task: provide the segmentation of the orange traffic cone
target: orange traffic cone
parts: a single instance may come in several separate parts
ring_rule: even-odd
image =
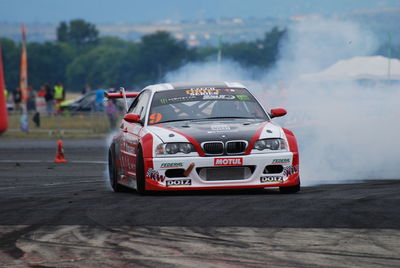
[[[61,139],[59,139],[57,145],[56,157],[54,161],[54,162],[59,163],[67,162],[67,161],[64,157],[64,151],[63,144]]]

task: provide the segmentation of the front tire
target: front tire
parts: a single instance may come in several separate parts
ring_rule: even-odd
[[[112,188],[114,192],[122,192],[123,190],[123,186],[119,184],[117,180],[119,176],[119,174],[118,170],[116,166],[115,155],[114,151],[111,148],[109,151],[108,159],[108,163],[109,175],[110,185]]]
[[[137,153],[136,162],[136,189],[138,193],[142,195],[146,194],[145,185],[144,163],[142,148],[139,146]]]
[[[280,193],[285,194],[292,194],[296,193],[300,191],[300,182],[299,184],[292,186],[279,187]]]

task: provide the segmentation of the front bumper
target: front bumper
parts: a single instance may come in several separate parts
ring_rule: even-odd
[[[299,184],[299,175],[298,156],[290,152],[279,152],[275,153],[242,155],[236,156],[200,157],[176,157],[154,158],[145,158],[145,174],[146,190],[164,191],[175,190],[192,190],[215,189],[263,188],[272,187],[291,186]],[[201,172],[202,169],[215,171],[219,174],[227,173],[217,178],[204,176],[205,172]],[[243,168],[247,168],[242,178],[234,172],[243,170]],[[272,174],[265,166],[273,166],[279,168],[272,168]],[[195,166],[190,170],[191,164]],[[183,174],[185,170],[189,174]]]

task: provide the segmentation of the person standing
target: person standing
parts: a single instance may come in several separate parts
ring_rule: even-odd
[[[61,107],[60,108],[61,102],[65,100],[65,91],[63,86],[62,83],[58,82],[54,87],[54,98],[56,102],[56,112],[57,114],[61,112],[60,111]]]
[[[22,100],[22,93],[20,88],[18,87],[17,86],[16,90],[15,90],[13,95],[14,99],[14,103],[15,111],[22,112],[21,102]]]
[[[117,107],[114,100],[112,99],[108,99],[107,105],[106,107],[106,111],[109,121],[110,125],[110,129],[113,131],[116,125],[117,119],[117,114],[118,112]]]
[[[49,84],[45,84],[44,87],[45,92],[46,92],[44,96],[46,104],[46,110],[49,116],[51,116],[53,113],[54,95],[53,89],[52,88]]]
[[[95,102],[95,111],[98,112],[102,112],[104,111],[103,107],[104,109],[103,99],[104,101],[104,90],[102,89],[98,89],[94,92],[96,93]]]

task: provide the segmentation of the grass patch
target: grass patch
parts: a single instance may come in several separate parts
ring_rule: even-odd
[[[102,113],[85,113],[87,114],[50,116],[41,116],[41,123],[40,127],[36,127],[32,120],[33,114],[29,115],[29,132],[22,132],[20,129],[20,114],[9,114],[9,126],[7,131],[0,135],[0,139],[48,138],[50,137],[77,138],[106,137],[111,131],[110,123],[106,115]]]

